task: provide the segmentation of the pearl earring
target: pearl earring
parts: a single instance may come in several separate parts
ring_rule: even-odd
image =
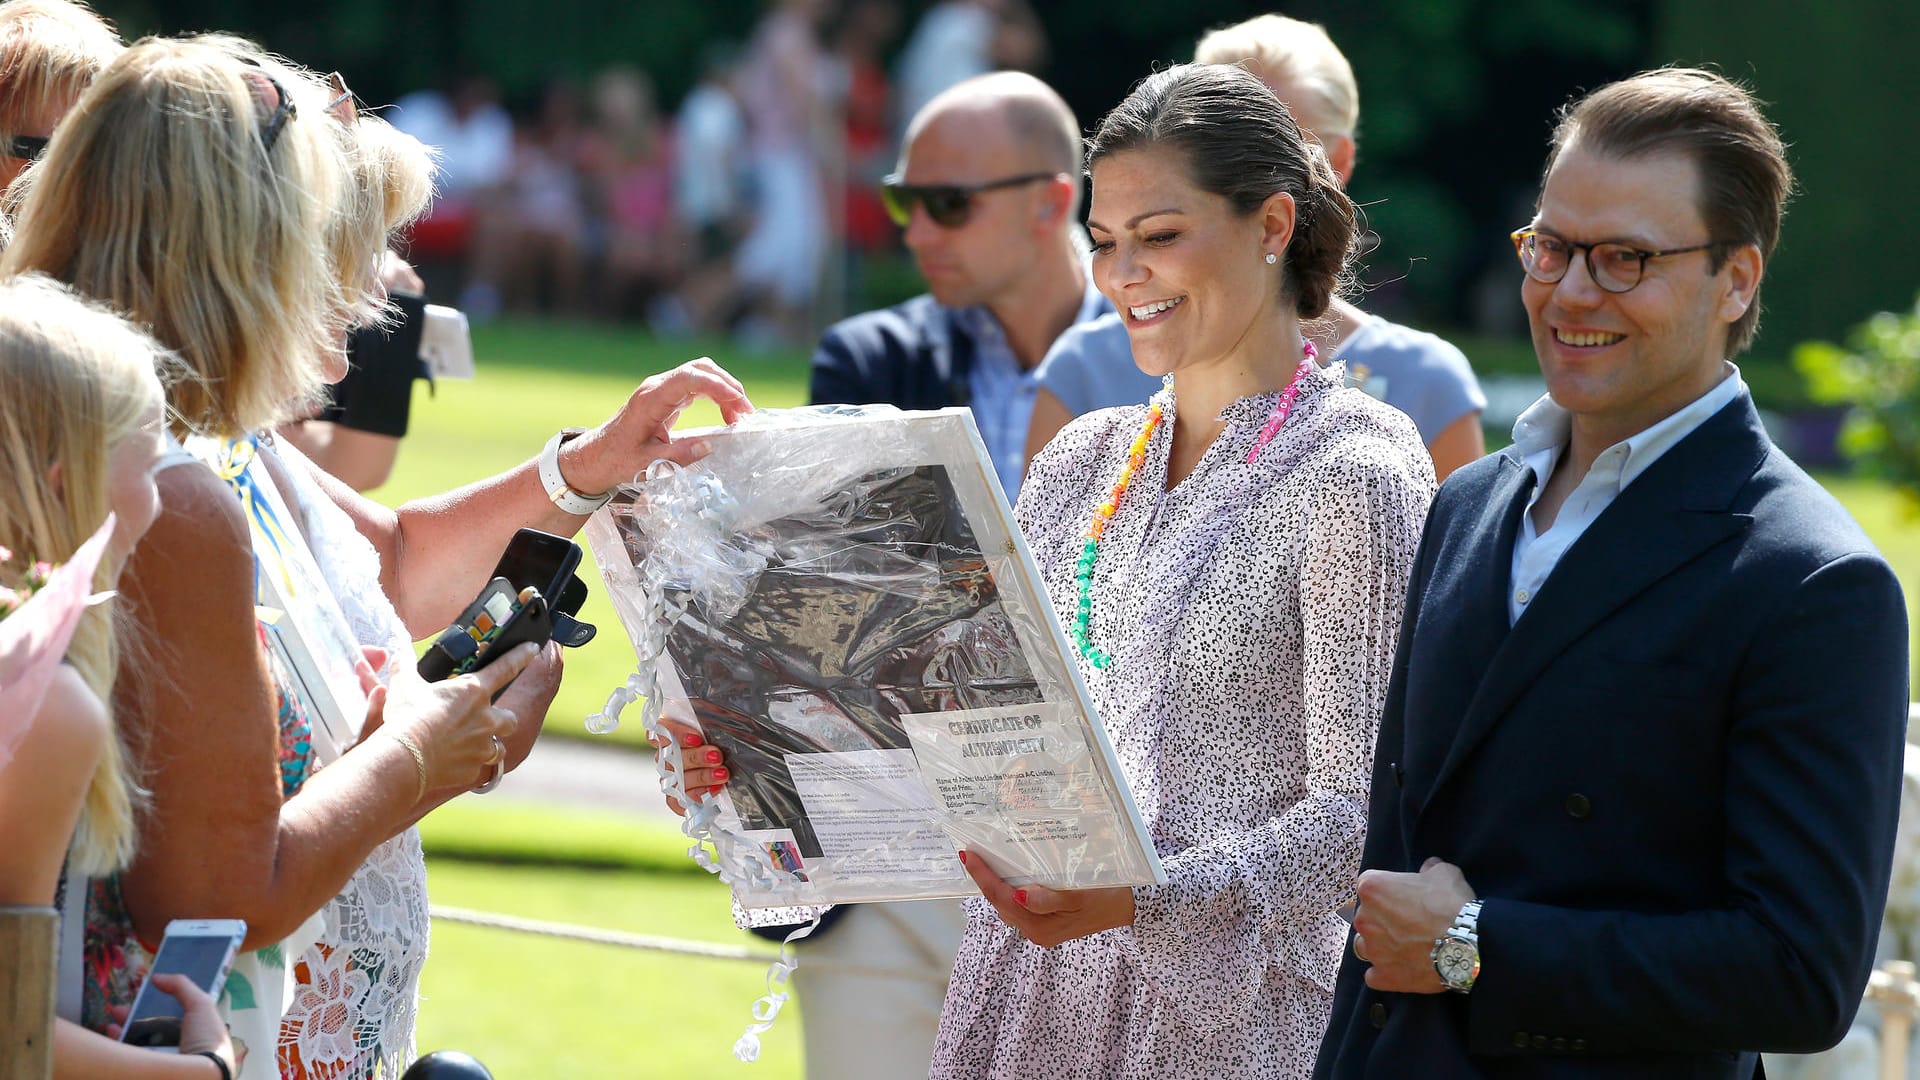
[[[1269,251],[1265,256],[1265,262],[1269,265],[1277,264],[1278,259],[1278,255]]]

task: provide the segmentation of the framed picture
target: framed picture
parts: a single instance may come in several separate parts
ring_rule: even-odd
[[[587,535],[629,637],[661,643],[651,674],[665,715],[696,725],[725,755],[730,774],[715,831],[721,842],[753,854],[777,885],[732,882],[743,908],[966,895],[976,891],[956,855],[961,848],[980,854],[1009,882],[1065,888],[1135,885],[1165,880],[1147,833],[969,413],[830,408],[758,412],[737,427],[701,433],[714,449],[700,464],[626,488],[588,523]]]

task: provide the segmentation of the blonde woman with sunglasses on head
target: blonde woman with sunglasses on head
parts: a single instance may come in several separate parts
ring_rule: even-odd
[[[152,800],[142,828],[141,856],[122,875],[95,883],[89,973],[120,968],[129,990],[139,975],[139,956],[174,917],[239,917],[250,924],[249,947],[285,943],[348,882],[372,851],[449,793],[473,785],[499,755],[497,739],[520,726],[513,708],[538,716],[551,681],[511,692],[496,709],[488,698],[531,661],[531,650],[511,654],[479,675],[431,687],[402,679],[374,692],[370,719],[387,722],[289,796],[285,788],[302,763],[284,758],[281,734],[309,721],[264,647],[255,617],[252,542],[232,491],[207,468],[167,466],[158,476],[162,512],[124,583],[147,660],[122,667],[118,702],[140,746]],[[43,270],[129,312],[179,353],[195,377],[169,388],[179,421],[235,436],[265,425],[315,386],[341,303],[326,244],[327,223],[351,177],[323,117],[301,122],[283,79],[236,59],[222,42],[149,40],[126,51],[83,95],[29,180],[5,270]],[[277,1039],[279,976],[251,984],[256,1009],[238,1001],[229,1014],[256,1052]],[[99,907],[123,898],[129,922],[118,939],[104,932]],[[93,983],[87,1020],[100,1027],[108,997]],[[246,1075],[275,1075],[273,1053],[254,1053]]]
[[[5,267],[41,268],[148,321],[202,378],[172,399],[183,426],[257,454],[296,519],[289,537],[307,543],[362,645],[381,647],[389,658],[411,656],[405,645],[438,631],[469,601],[516,529],[573,533],[602,492],[661,457],[690,461],[698,450],[666,434],[681,408],[696,396],[712,397],[730,422],[750,407],[738,383],[708,362],[696,362],[644,382],[622,409],[600,428],[557,435],[536,461],[436,499],[387,510],[362,498],[259,433],[294,415],[328,377],[337,377],[343,329],[362,312],[383,230],[413,210],[417,197],[385,185],[405,171],[357,161],[341,149],[342,124],[289,67],[225,39],[139,42],[99,79],[31,177]],[[340,938],[308,975],[345,1003],[352,1024],[335,1024],[344,1011],[292,1001],[298,1057],[308,1076],[368,1077],[409,1057],[418,963],[425,957],[425,899],[410,824],[529,750],[555,685],[558,664],[549,656],[492,709],[486,696],[529,662],[517,655],[457,681],[471,708],[463,720],[416,732],[395,714],[404,700],[430,691],[392,661],[387,723],[309,779],[278,735],[300,719],[261,653],[253,620],[254,542],[232,493],[209,469],[172,467],[160,475],[163,511],[128,586],[137,615],[170,646],[163,677],[139,696],[142,728],[151,729],[155,826],[150,853],[122,879],[130,924],[148,941],[169,918],[214,911],[247,918],[251,945],[281,941],[371,868],[386,901],[360,907],[373,931],[388,931],[379,958]],[[299,971],[311,933],[285,953]],[[266,1036],[288,1049],[285,1026]]]

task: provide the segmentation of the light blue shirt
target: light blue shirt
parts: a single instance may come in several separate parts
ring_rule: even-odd
[[[1067,336],[1056,339],[1039,365],[1032,369],[1025,368],[1011,350],[1004,330],[988,308],[978,306],[953,310],[952,315],[957,329],[973,342],[973,359],[968,375],[969,405],[1009,502],[1015,501],[1026,465],[1026,443],[1039,382],[1038,375]],[[1075,318],[1075,326],[1111,313],[1111,306],[1093,284],[1092,275],[1088,272],[1085,294]]]
[[[1532,513],[1570,439],[1571,413],[1544,395],[1517,419],[1513,432],[1514,445],[1534,474],[1535,484],[1516,537],[1511,564],[1511,590],[1508,596],[1510,624],[1516,622],[1550,576],[1563,555],[1622,491],[1651,465],[1717,412],[1748,393],[1736,366],[1716,386],[1690,404],[1643,431],[1603,450],[1565,501],[1546,534],[1537,534]]]
[[[1426,444],[1462,416],[1483,411],[1487,402],[1465,355],[1440,337],[1379,318],[1371,318],[1348,336],[1331,360],[1345,363],[1353,385],[1412,417]],[[1076,327],[1064,334],[1039,370],[1039,383],[1074,416],[1100,409],[1145,402],[1159,388],[1161,380],[1141,372],[1133,361],[1123,318],[1116,313]]]

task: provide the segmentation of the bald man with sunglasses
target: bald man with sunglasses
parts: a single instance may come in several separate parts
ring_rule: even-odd
[[[896,306],[846,319],[827,330],[814,357],[810,394],[813,403],[890,404],[906,409],[970,406],[1009,499],[1015,496],[1026,465],[1025,440],[1037,386],[1035,372],[1064,331],[1113,310],[1091,283],[1078,226],[1082,167],[1080,126],[1059,94],[1028,74],[1001,72],[966,80],[935,97],[913,118],[897,171],[886,180],[882,195],[930,291]]]

